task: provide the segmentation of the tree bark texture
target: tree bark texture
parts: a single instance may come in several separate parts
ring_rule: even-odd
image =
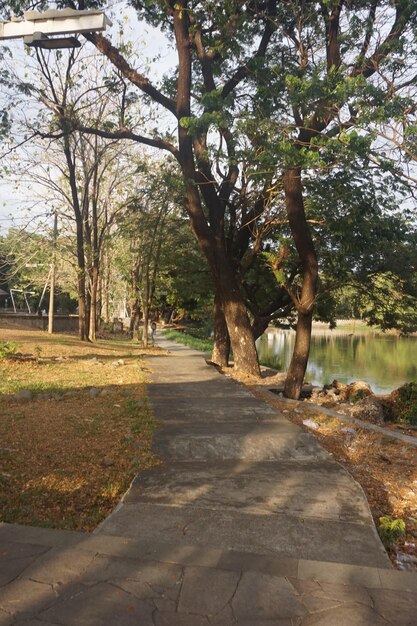
[[[298,167],[288,168],[283,177],[283,184],[288,218],[294,241],[302,266],[302,283],[300,295],[294,297],[294,303],[297,309],[298,317],[294,350],[288,371],[284,388],[284,396],[297,400],[300,396],[309,357],[313,312],[317,288],[318,270],[317,256],[305,214],[301,178],[301,169]]]
[[[203,210],[198,183],[199,178],[195,163],[193,147],[193,139],[181,122],[178,126],[178,158],[184,178],[186,189],[185,205],[195,234],[201,248],[207,259],[213,275],[216,291],[221,302],[231,342],[236,370],[260,377],[259,362],[251,328],[245,305],[237,283],[236,274],[226,253],[224,238],[224,204],[218,196],[216,201],[211,184],[201,186],[210,217],[208,223]],[[174,28],[178,58],[178,73],[176,115],[179,120],[190,116],[191,86],[192,82],[191,71],[192,64],[188,14],[183,2],[179,2],[174,12]]]
[[[243,300],[233,267],[227,257],[220,249],[217,255],[218,267],[213,271],[216,287],[220,297],[223,311],[229,334],[234,360],[234,366],[237,371],[254,376],[260,377],[260,370],[257,351],[252,330],[247,312],[246,306]]]
[[[230,337],[228,331],[226,322],[223,311],[220,294],[216,291],[214,303],[214,342],[211,360],[213,363],[221,367],[226,367],[228,366],[230,351]]]
[[[227,327],[234,358],[234,366],[236,370],[253,376],[260,377],[260,371],[258,357],[252,330],[246,307],[237,280],[236,273],[230,260],[227,255],[224,242],[220,237],[214,237],[206,222],[202,219],[204,214],[201,210],[201,202],[195,184],[189,184],[187,189],[186,206],[195,235],[203,253],[206,257],[212,274],[216,292],[216,297],[221,306]]]

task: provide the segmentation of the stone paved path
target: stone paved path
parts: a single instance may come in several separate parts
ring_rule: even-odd
[[[207,366],[201,354],[160,339],[160,344],[171,350],[171,355],[150,359],[153,374],[148,394],[159,425],[154,441],[163,465],[136,478],[121,504],[93,535],[0,524],[0,626],[94,625],[187,626],[243,626],[378,625],[412,626],[417,624],[417,575],[394,571],[378,539],[362,489],[319,445],[310,434],[292,424],[270,406],[254,398],[246,389]]]

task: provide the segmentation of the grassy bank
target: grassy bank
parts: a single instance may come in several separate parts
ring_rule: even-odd
[[[182,344],[199,351],[211,353],[213,346],[213,340],[204,336],[204,332],[198,329],[174,330],[164,330],[164,337]]]
[[[115,506],[137,472],[158,462],[150,450],[154,425],[144,391],[146,372],[141,355],[145,352],[136,344],[123,340],[101,340],[94,344],[80,342],[77,338],[64,335],[48,335],[41,331],[0,328],[1,341],[17,343],[17,353],[0,360],[0,519],[6,522],[44,526],[74,530],[92,530]]]

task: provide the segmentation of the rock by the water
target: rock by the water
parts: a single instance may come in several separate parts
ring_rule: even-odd
[[[20,390],[16,392],[14,397],[18,400],[24,400],[29,401],[33,399],[33,392],[29,389],[20,389]]]
[[[335,389],[331,388],[332,389],[327,390],[326,397],[327,398],[336,402],[338,400],[337,393]]]
[[[371,386],[367,383],[363,381],[356,381],[351,383],[347,386],[346,395],[347,399],[354,401],[360,400],[367,397],[371,396],[373,394]]]
[[[302,421],[303,425],[314,430],[316,430],[319,428],[319,424],[318,423],[313,421],[314,420],[307,419]]]

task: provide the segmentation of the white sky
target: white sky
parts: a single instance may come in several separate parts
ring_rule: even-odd
[[[126,7],[124,2],[116,2],[111,4],[111,9],[106,9],[106,13],[113,23],[113,27],[107,30],[107,36],[111,37],[113,41],[117,41],[120,24],[123,26],[123,38],[132,42],[135,50],[140,50],[144,60],[159,57],[157,61],[152,62],[152,73],[150,77],[153,82],[157,82],[172,64],[174,60],[174,51],[170,49],[167,40],[158,30],[138,21],[134,10]],[[24,226],[28,221],[28,210],[31,190],[24,186],[17,190],[4,178],[0,182],[0,234],[4,234],[13,222],[18,226]],[[23,75],[27,69],[27,59],[22,40],[4,41],[13,54],[13,64]],[[30,211],[30,215],[45,213],[46,209],[39,205]],[[4,150],[0,144],[0,155]]]

